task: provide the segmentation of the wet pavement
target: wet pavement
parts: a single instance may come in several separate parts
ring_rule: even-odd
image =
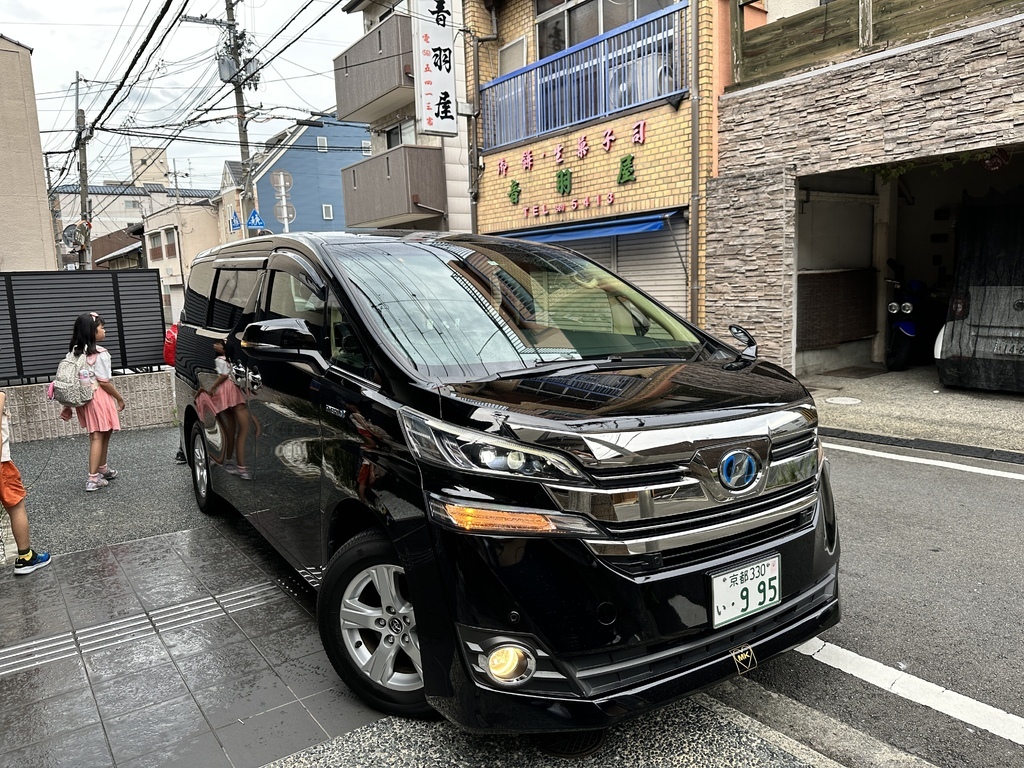
[[[321,648],[315,617],[315,594],[237,513],[207,518],[195,506],[187,467],[173,464],[178,432],[164,428],[118,433],[111,443],[111,462],[123,474],[101,493],[84,493],[86,437],[14,445],[13,454],[29,489],[28,505],[34,544],[55,553],[51,567],[17,578],[9,565],[0,574],[0,765],[103,766],[273,766],[277,768],[347,765],[435,766],[554,765],[569,763],[544,753],[527,737],[473,736],[445,723],[388,718],[360,704],[339,680]],[[911,441],[966,450],[996,450],[1023,461],[1024,397],[958,392],[936,393],[924,368],[902,375],[881,373],[806,377],[818,402],[825,434],[861,435],[875,441]],[[614,729],[596,755],[570,761],[576,766],[834,766],[832,762],[705,695],[700,695]]]

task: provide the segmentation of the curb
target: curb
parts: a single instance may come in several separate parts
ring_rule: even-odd
[[[825,428],[819,427],[818,431],[821,436],[845,439],[920,450],[945,453],[954,455],[1024,465],[1024,453],[931,440],[911,438],[903,438],[865,433],[841,429]]]

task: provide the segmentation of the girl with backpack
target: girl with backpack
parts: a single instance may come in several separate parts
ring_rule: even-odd
[[[88,431],[90,438],[89,461],[89,472],[86,484],[86,492],[97,491],[108,485],[110,480],[118,476],[118,472],[107,465],[108,446],[112,432],[120,429],[119,412],[125,408],[124,399],[112,382],[112,366],[109,352],[97,344],[105,339],[104,320],[95,312],[81,314],[76,320],[68,350],[75,355],[86,355],[89,375],[93,383],[93,397],[89,402],[75,408],[80,426]],[[70,419],[72,409],[66,406],[61,413],[61,419]]]

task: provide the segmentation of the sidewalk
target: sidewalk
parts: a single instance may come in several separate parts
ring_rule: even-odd
[[[802,377],[802,382],[811,392],[818,408],[822,434],[834,436],[871,435],[871,441],[942,450],[1024,464],[1024,395],[973,390],[945,388],[940,384],[934,366],[915,367],[903,372],[887,372],[881,364],[870,367],[853,368]]]

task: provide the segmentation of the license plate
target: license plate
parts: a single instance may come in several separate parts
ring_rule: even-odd
[[[717,628],[757,613],[781,602],[780,555],[774,554],[762,560],[750,563],[738,568],[711,574],[712,583],[713,627]]]
[[[994,354],[1016,356],[1024,356],[1024,340],[1004,339],[995,341],[993,347]]]

